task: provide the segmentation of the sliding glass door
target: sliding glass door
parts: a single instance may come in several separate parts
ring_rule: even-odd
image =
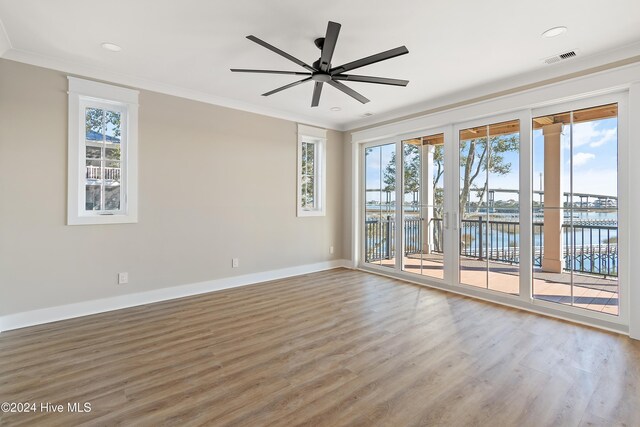
[[[364,197],[364,263],[377,265],[389,268],[395,268],[396,242],[396,143],[368,147],[364,148],[364,182],[365,186]]]
[[[404,140],[402,144],[403,167],[402,182],[403,251],[402,271],[440,279],[444,279],[444,252],[446,247],[444,230],[445,198],[444,174],[445,170],[444,141],[444,133],[437,133],[432,135]]]
[[[619,297],[618,274],[619,270],[618,231],[618,104],[614,103],[534,117],[532,121],[533,135],[533,241],[532,245],[533,265],[533,297],[537,299],[614,315],[619,315]]]
[[[363,198],[361,266],[511,304],[589,316],[606,321],[616,316],[626,318],[624,287],[620,288],[618,278],[624,282],[624,232],[628,219],[619,215],[618,125],[625,115],[624,99],[611,95],[597,98],[497,115],[399,136],[381,143],[369,143],[362,146]],[[622,183],[627,169],[621,168]]]
[[[519,294],[520,232],[519,168],[520,140],[520,120],[512,120],[504,122],[488,124],[459,129],[459,251],[459,280],[461,284],[517,295]]]

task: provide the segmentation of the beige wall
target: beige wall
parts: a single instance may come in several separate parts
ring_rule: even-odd
[[[63,73],[0,59],[0,292],[0,315],[239,275],[343,258],[343,231],[345,168],[342,132],[329,131],[327,148],[327,216],[296,218],[296,123],[145,91],[140,93],[139,144],[139,224],[66,226],[67,104],[67,78]],[[117,272],[129,272],[129,285],[116,285]],[[231,257],[240,257],[240,269],[231,269]],[[331,244],[335,247],[334,255],[328,254]]]

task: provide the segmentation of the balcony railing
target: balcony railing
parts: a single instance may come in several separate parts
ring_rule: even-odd
[[[618,273],[617,225],[587,224],[563,224],[562,228],[564,247],[565,270],[590,274],[616,277]],[[520,223],[509,221],[487,221],[481,217],[477,219],[466,219],[461,221],[460,240],[460,255],[465,257],[514,264],[520,263],[519,231]],[[370,219],[365,222],[365,262],[373,262],[385,259],[392,259],[395,255],[395,220],[391,215],[380,219]],[[424,218],[412,217],[405,219],[404,230],[404,255],[423,254]],[[441,218],[434,218],[429,221],[428,233],[431,235],[430,252],[443,253],[443,223]],[[543,223],[535,222],[533,226],[533,265],[540,268],[544,249]]]
[[[120,168],[106,167],[104,169],[104,178],[107,180],[120,181],[121,170]],[[89,179],[98,180],[102,179],[101,174],[101,166],[86,166],[86,178]]]

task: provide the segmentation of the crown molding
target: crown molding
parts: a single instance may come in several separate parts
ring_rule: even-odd
[[[242,101],[216,96],[211,94],[117,72],[107,71],[101,68],[13,48],[0,20],[0,58],[51,69],[79,76],[151,91],[238,110],[334,130],[351,132],[413,118],[524,91],[577,77],[583,76],[626,65],[640,61],[640,42],[636,42],[620,48],[601,53],[576,58],[566,62],[545,66],[532,71],[507,78],[500,79],[486,84],[460,90],[447,95],[376,115],[372,117],[341,123],[322,120],[308,116],[265,107]]]
[[[148,79],[141,78],[126,74],[109,71],[96,67],[13,48],[9,44],[7,49],[2,53],[3,39],[3,28],[0,28],[0,57],[6,59],[27,64],[59,71],[81,77],[127,86],[138,89],[146,90],[224,107],[309,125],[319,127],[341,131],[343,127],[339,124],[316,119],[312,117],[264,107],[245,102],[217,96],[205,92],[197,91]]]

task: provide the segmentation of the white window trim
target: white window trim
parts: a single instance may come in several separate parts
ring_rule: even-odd
[[[326,136],[327,130],[298,124],[297,163],[297,217],[320,216],[326,216]],[[302,146],[303,142],[312,143],[316,145],[315,168],[315,192],[316,208],[311,210],[302,208]]]
[[[139,220],[137,207],[138,189],[138,91],[68,76],[69,83],[68,128],[68,180],[67,225],[135,223]],[[84,133],[84,106],[97,104],[108,106],[123,113],[124,120],[121,150],[124,154],[121,166],[121,180],[124,191],[121,195],[121,209],[118,213],[110,214],[102,214],[86,211],[84,201],[84,172],[85,168]]]

